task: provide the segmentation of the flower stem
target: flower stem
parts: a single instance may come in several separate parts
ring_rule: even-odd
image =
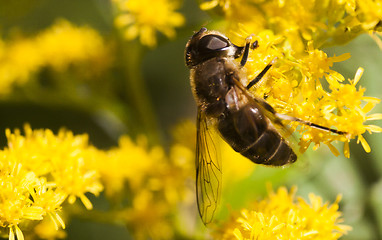
[[[130,104],[135,115],[135,122],[138,126],[137,129],[144,132],[148,136],[152,143],[159,143],[160,139],[159,128],[150,97],[147,91],[146,85],[143,77],[142,70],[142,64],[143,48],[139,43],[135,41],[125,42],[124,47],[123,59],[126,65],[125,72],[125,85],[126,97]]]

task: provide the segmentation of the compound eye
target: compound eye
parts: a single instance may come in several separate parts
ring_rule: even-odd
[[[209,50],[214,50],[212,51],[221,50],[226,50],[224,49],[230,46],[230,45],[227,39],[217,35],[207,35],[200,39],[199,46],[200,49]]]

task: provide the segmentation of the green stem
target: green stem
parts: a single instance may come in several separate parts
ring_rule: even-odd
[[[108,211],[90,210],[90,211],[80,207],[76,206],[70,206],[72,207],[67,207],[68,211],[72,217],[83,220],[87,221],[103,223],[108,224],[114,224],[118,225],[125,226],[126,222],[126,221],[120,211]]]
[[[131,104],[132,108],[136,115],[135,118],[136,122],[140,126],[136,128],[146,133],[151,141],[151,143],[158,144],[160,140],[159,128],[150,97],[148,93],[146,85],[143,77],[142,70],[142,64],[143,48],[139,43],[135,41],[124,43],[123,48],[124,46],[123,58],[126,64],[125,73],[125,80],[126,96]]]
[[[70,205],[66,207],[66,212],[69,212],[72,217],[86,221],[101,223],[108,224],[112,224],[126,227],[130,230],[134,230],[136,228],[136,224],[134,219],[129,220],[126,214],[127,214],[123,209],[114,211],[109,210],[109,211],[87,210],[81,206],[77,204],[73,204],[75,205]],[[174,230],[174,235],[175,233],[174,239],[185,240],[189,240],[193,239],[183,235]]]

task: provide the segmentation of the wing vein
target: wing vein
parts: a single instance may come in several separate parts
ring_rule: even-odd
[[[220,197],[221,187],[221,176],[222,172],[221,169],[220,156],[215,144],[214,139],[218,136],[215,132],[213,126],[209,126],[208,120],[202,110],[199,109],[197,123],[197,135],[196,158],[196,187],[197,201],[199,213],[204,224],[207,224],[211,222],[217,210]]]

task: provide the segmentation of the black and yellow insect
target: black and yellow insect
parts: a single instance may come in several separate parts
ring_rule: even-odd
[[[307,125],[340,134],[345,134],[343,132],[328,128],[293,117],[277,113],[265,100],[252,95],[249,90],[265,75],[272,65],[268,64],[255,79],[248,82],[243,69],[247,61],[249,50],[258,47],[257,41],[251,44],[251,37],[247,38],[245,46],[241,47],[235,45],[224,35],[216,31],[209,31],[204,27],[190,38],[186,46],[185,55],[187,65],[190,69],[190,76],[192,91],[198,107],[197,126],[196,171],[196,186],[198,209],[203,222],[207,224],[211,222],[217,209],[221,187],[221,177],[222,171],[218,153],[211,134],[215,131],[236,151],[257,164],[280,166],[295,162],[297,157],[285,136],[290,131],[282,124],[281,120],[297,121]],[[240,62],[235,60],[241,58]]]

